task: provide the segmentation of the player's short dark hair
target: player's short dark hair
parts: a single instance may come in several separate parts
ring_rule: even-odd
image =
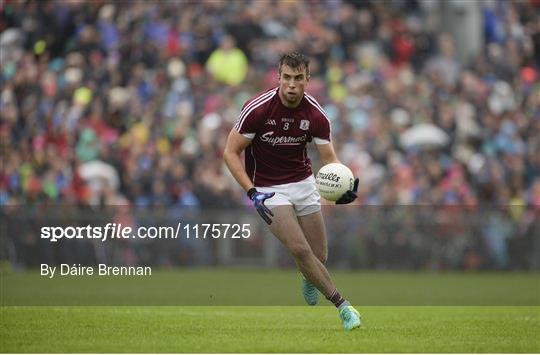
[[[309,60],[306,56],[301,53],[297,52],[290,52],[282,55],[279,62],[279,72],[281,75],[281,69],[283,65],[286,65],[293,69],[297,69],[301,70],[305,68],[307,77],[309,77]]]

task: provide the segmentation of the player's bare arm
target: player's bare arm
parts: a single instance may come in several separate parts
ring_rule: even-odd
[[[324,165],[332,163],[341,163],[337,157],[337,156],[334,150],[333,145],[330,141],[329,143],[321,144],[316,144],[323,166]]]
[[[242,152],[251,144],[251,140],[245,137],[233,129],[229,134],[224,152],[224,160],[232,175],[246,192],[253,188],[254,186],[247,174],[244,168],[241,157]]]
[[[261,193],[256,190],[252,182],[244,169],[241,159],[242,152],[251,144],[251,140],[232,129],[228,137],[224,153],[224,160],[232,175],[247,193],[248,197],[252,200],[256,209],[259,214],[269,226],[272,222],[271,217],[274,215],[272,211],[267,208],[264,203],[266,199],[271,198],[275,193]]]

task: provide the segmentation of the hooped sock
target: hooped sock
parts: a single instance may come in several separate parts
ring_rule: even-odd
[[[343,307],[348,306],[351,304],[343,298],[338,291],[337,289],[337,287],[329,297],[327,297],[328,300],[333,303],[336,308],[340,309]]]

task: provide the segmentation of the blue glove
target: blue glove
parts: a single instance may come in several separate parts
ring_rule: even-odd
[[[272,221],[269,216],[274,216],[273,212],[265,206],[264,201],[269,198],[273,197],[275,194],[274,192],[270,193],[266,193],[258,192],[255,188],[251,188],[247,193],[248,197],[252,200],[257,211],[267,224],[270,225]]]
[[[353,190],[349,190],[344,193],[336,202],[336,204],[348,204],[354,201],[357,197],[357,192],[359,183],[359,179],[357,177],[354,182],[354,185]]]

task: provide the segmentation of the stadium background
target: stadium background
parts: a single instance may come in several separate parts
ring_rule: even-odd
[[[277,84],[276,62],[283,51],[300,50],[310,56],[312,77],[308,89],[322,104],[332,121],[334,143],[339,157],[361,179],[359,197],[354,206],[325,208],[330,250],[329,266],[353,269],[475,270],[480,269],[540,269],[540,87],[537,76],[540,63],[539,1],[235,1],[5,1],[0,2],[1,95],[0,132],[1,141],[0,198],[2,206],[2,259],[8,268],[34,268],[41,262],[112,262],[124,265],[148,264],[158,266],[259,265],[293,267],[293,262],[273,238],[265,234],[243,193],[221,162],[225,140],[246,98]],[[250,240],[225,242],[199,241],[97,243],[89,241],[53,244],[39,239],[39,223],[74,225],[110,221],[136,225],[217,220],[227,211],[236,211],[230,219],[247,218],[258,228]],[[422,144],[404,144],[403,133],[420,124],[434,125],[444,133],[417,137]]]

